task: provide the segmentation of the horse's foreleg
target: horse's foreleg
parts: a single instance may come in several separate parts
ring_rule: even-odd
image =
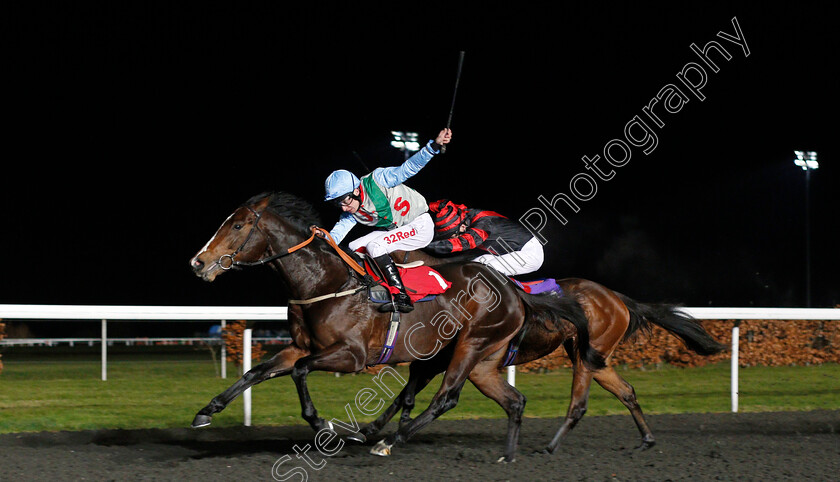
[[[295,362],[294,367],[291,371],[291,376],[296,386],[301,405],[303,419],[308,422],[313,429],[317,431],[326,428],[331,428],[332,424],[319,416],[309,393],[306,379],[310,371],[326,370],[352,373],[363,369],[365,365],[365,356],[354,351],[344,343],[333,345],[318,353],[301,358]]]
[[[411,378],[406,386],[405,395],[402,401],[402,411],[399,422],[399,428],[411,422],[412,420],[410,415],[415,406],[415,397],[419,393],[433,380],[436,375],[445,371],[450,360],[452,359],[454,343],[446,346],[443,350],[430,360],[415,361],[410,364],[410,376],[416,378],[414,385],[408,390]]]
[[[526,397],[500,377],[498,371],[499,359],[491,359],[478,364],[470,374],[469,379],[482,394],[495,401],[504,409],[508,416],[508,429],[505,453],[499,461],[510,462],[514,461],[521,426],[521,422],[526,401]]]
[[[483,359],[488,351],[492,353],[496,350],[492,349],[477,351],[464,350],[466,354],[453,358],[446,371],[440,388],[433,398],[429,406],[420,415],[410,422],[402,426],[393,434],[378,442],[371,450],[372,454],[383,456],[390,456],[393,445],[406,441],[418,431],[447,411],[456,406],[462,389],[469,373],[475,365],[477,361]]]
[[[245,390],[267,379],[279,376],[288,375],[292,370],[296,361],[310,353],[292,344],[284,348],[269,360],[258,365],[246,373],[227,389],[212,399],[209,404],[200,410],[190,425],[194,428],[210,425],[212,415],[221,411]]]
[[[401,392],[397,396],[392,403],[378,418],[361,429],[358,433],[348,436],[348,439],[361,443],[366,442],[368,437],[377,433],[389,422],[400,408],[404,406],[405,401],[409,395],[414,392],[417,380],[412,371],[412,375]]]
[[[392,403],[376,420],[363,427],[360,432],[349,437],[352,440],[359,442],[365,442],[369,436],[374,435],[380,431],[393,417],[400,408],[403,409],[400,421],[400,426],[410,421],[410,413],[414,406],[415,397],[434,377],[437,373],[427,373],[427,365],[423,362],[414,361],[410,366],[409,371],[409,378],[405,386]]]
[[[418,431],[447,411],[455,407],[457,404],[461,391],[466,380],[462,377],[455,378],[453,377],[450,381],[445,380],[443,385],[433,399],[429,407],[413,420],[407,424],[402,426],[393,434],[380,441],[370,450],[373,455],[387,456],[391,454],[391,449],[395,444],[404,442],[414,435]]]
[[[649,448],[655,445],[655,439],[650,429],[647,424],[640,406],[637,401],[635,392],[633,387],[619,375],[615,371],[611,366],[594,373],[594,379],[606,390],[616,396],[629,410],[642,436],[642,440],[641,444],[638,448],[644,450]]]
[[[546,449],[547,453],[553,454],[556,450],[562,437],[572,429],[584,415],[587,409],[588,403],[589,390],[593,374],[577,359],[574,364],[574,369],[571,398],[569,407],[564,422]]]
[[[402,410],[399,422],[399,428],[411,422],[412,420],[410,415],[415,406],[416,395],[422,391],[431,381],[437,373],[432,374],[428,374],[418,379],[412,389],[406,393],[402,403]]]

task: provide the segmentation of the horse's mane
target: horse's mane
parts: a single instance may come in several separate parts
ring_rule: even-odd
[[[304,232],[309,232],[309,227],[313,225],[322,226],[320,216],[317,210],[309,203],[296,195],[284,192],[267,192],[254,196],[245,203],[249,205],[256,203],[268,197],[269,201],[268,208],[278,215],[283,217],[289,221],[294,227]]]

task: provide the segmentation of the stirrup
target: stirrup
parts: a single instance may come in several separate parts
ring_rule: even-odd
[[[383,312],[392,312],[397,311],[403,313],[410,313],[414,308],[409,296],[403,293],[393,294],[392,300],[379,306],[378,311]]]

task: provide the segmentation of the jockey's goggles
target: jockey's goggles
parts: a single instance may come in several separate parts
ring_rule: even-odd
[[[337,197],[329,201],[331,203],[335,205],[336,207],[341,208],[350,204],[354,198],[352,192]]]

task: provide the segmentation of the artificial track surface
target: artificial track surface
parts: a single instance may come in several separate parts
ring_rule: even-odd
[[[639,435],[629,415],[584,417],[553,456],[539,453],[553,436],[560,419],[524,419],[516,463],[508,464],[495,463],[502,452],[507,420],[437,420],[404,445],[395,447],[392,457],[382,458],[367,453],[375,439],[364,446],[347,443],[335,456],[324,458],[313,448],[308,452],[314,462],[327,462],[317,471],[295,456],[294,446],[313,445],[314,432],[307,426],[185,429],[111,430],[0,434],[0,481],[51,480],[198,480],[202,482],[221,480],[271,481],[274,463],[288,453],[293,458],[278,467],[277,478],[299,466],[298,475],[288,474],[288,480],[299,481],[304,470],[309,480],[484,480],[802,480],[840,480],[840,411],[801,412],[647,415],[658,445],[647,451],[638,451]],[[396,428],[391,423],[382,434]]]

